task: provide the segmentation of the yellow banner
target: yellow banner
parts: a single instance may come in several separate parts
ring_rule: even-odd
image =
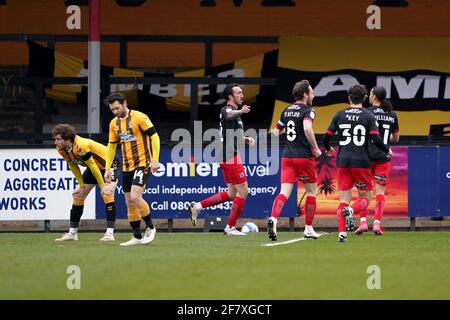
[[[387,98],[391,100],[399,119],[400,131],[402,135],[450,135],[450,38],[377,38],[343,37],[328,38],[322,37],[281,37],[280,42],[277,81],[277,96],[271,126],[275,125],[284,109],[293,99],[291,93],[294,83],[307,78],[314,89],[315,97],[313,104],[317,112],[314,128],[318,134],[325,131],[337,111],[346,107],[348,103],[346,91],[350,86],[358,83],[366,85],[368,90],[377,85],[381,85],[387,89]],[[367,100],[365,106],[369,106]]]

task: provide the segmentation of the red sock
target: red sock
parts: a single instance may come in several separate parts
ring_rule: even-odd
[[[377,220],[381,221],[382,216],[384,211],[385,201],[385,196],[382,194],[378,194],[380,195],[376,195],[376,203],[375,214],[374,219]]]
[[[201,201],[202,208],[210,207],[211,206],[225,202],[230,200],[230,199],[227,192],[219,192],[221,193],[217,193],[210,197]]]
[[[359,212],[360,219],[361,218],[366,218],[367,216],[368,211],[369,210],[365,209]]]
[[[355,214],[360,212],[368,207],[369,201],[367,198],[363,197],[359,197],[351,206],[352,209]]]
[[[271,217],[277,218],[279,217],[287,199],[283,194],[278,194],[273,203],[273,205],[271,213]]]
[[[345,232],[347,231],[346,226],[346,221],[344,216],[342,210],[344,207],[348,206],[348,204],[344,202],[341,202],[338,207],[337,212],[338,230],[340,232]]]
[[[245,203],[246,200],[237,196],[236,196],[233,201],[231,208],[229,217],[227,223],[230,227],[234,227],[236,224],[236,222],[239,218],[243,210]]]
[[[313,223],[315,213],[316,209],[316,197],[314,196],[307,196],[305,206],[306,215],[305,218],[305,225],[307,225],[311,226]]]

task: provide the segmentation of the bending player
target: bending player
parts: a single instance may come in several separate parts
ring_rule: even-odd
[[[117,179],[118,161],[115,159],[113,168],[110,173],[113,177],[109,183],[105,183],[103,179],[103,175],[105,171],[106,147],[98,142],[78,136],[74,127],[67,124],[59,124],[53,128],[53,136],[56,148],[60,155],[67,161],[70,168],[77,180],[78,186],[73,193],[73,203],[70,215],[70,230],[62,236],[54,241],[74,241],[78,240],[77,232],[82,214],[84,210],[84,201],[96,184],[104,190],[102,196],[105,203],[106,209],[107,229],[100,241],[114,241],[114,229],[116,217],[116,208],[114,200],[114,194],[117,183]],[[82,175],[79,166],[79,165],[87,167]]]

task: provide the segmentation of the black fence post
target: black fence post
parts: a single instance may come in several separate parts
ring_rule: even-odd
[[[410,217],[410,231],[416,231],[416,218],[414,217]]]
[[[45,114],[44,107],[44,86],[42,81],[38,81],[37,83],[36,81],[35,92],[35,124],[35,128],[34,132],[39,134],[39,136],[41,136],[43,132],[43,126]],[[43,142],[42,141],[39,137],[38,139],[34,139],[35,143],[39,144]]]
[[[109,119],[110,112],[109,108],[104,102],[104,101],[110,93],[110,88],[111,88],[109,80],[107,77],[102,77],[101,80],[101,91],[100,99],[102,99],[102,101],[100,101],[100,111],[102,127],[102,132],[104,133],[108,133],[109,131]]]
[[[194,127],[194,123],[198,118],[198,87],[197,83],[191,83],[190,86],[191,101],[190,116],[190,120],[191,128],[193,131]]]
[[[49,233],[50,231],[50,220],[45,220],[44,223],[44,232]]]
[[[291,232],[295,231],[295,218],[293,217],[289,217],[289,232]]]
[[[211,67],[212,66],[213,58],[213,42],[210,40],[206,40],[205,43],[205,68]]]
[[[127,68],[127,41],[124,36],[120,37],[120,50],[119,54],[120,62],[120,67],[123,68]]]

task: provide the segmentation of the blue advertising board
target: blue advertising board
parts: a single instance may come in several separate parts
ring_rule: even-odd
[[[408,215],[412,217],[428,216],[426,217],[441,216],[450,216],[450,147],[434,146],[428,147],[409,147],[408,169],[409,173],[408,186]]]
[[[171,148],[162,148],[160,155],[161,167],[159,171],[150,176],[147,187],[144,192],[144,198],[150,205],[152,217],[158,219],[181,218],[190,218],[186,205],[192,201],[200,201],[218,192],[226,191],[227,186],[224,181],[220,167],[217,163],[196,161],[197,163],[172,162]],[[270,215],[273,201],[280,191],[280,165],[269,162],[259,155],[251,164],[244,160],[249,187],[249,194],[241,218],[266,218]],[[199,218],[203,218],[207,216],[228,216],[232,202],[228,202],[207,208],[201,211]],[[122,191],[122,184],[121,175],[119,175],[119,183],[116,191],[117,219],[126,218],[127,214],[124,195]],[[297,195],[294,191],[286,203],[282,213],[282,217],[295,217],[297,213]],[[97,189],[96,200],[96,218],[105,218],[103,201]],[[280,161],[280,151],[277,147],[275,160]],[[247,149],[244,159],[251,160]],[[262,152],[267,150],[258,150],[258,155]]]

